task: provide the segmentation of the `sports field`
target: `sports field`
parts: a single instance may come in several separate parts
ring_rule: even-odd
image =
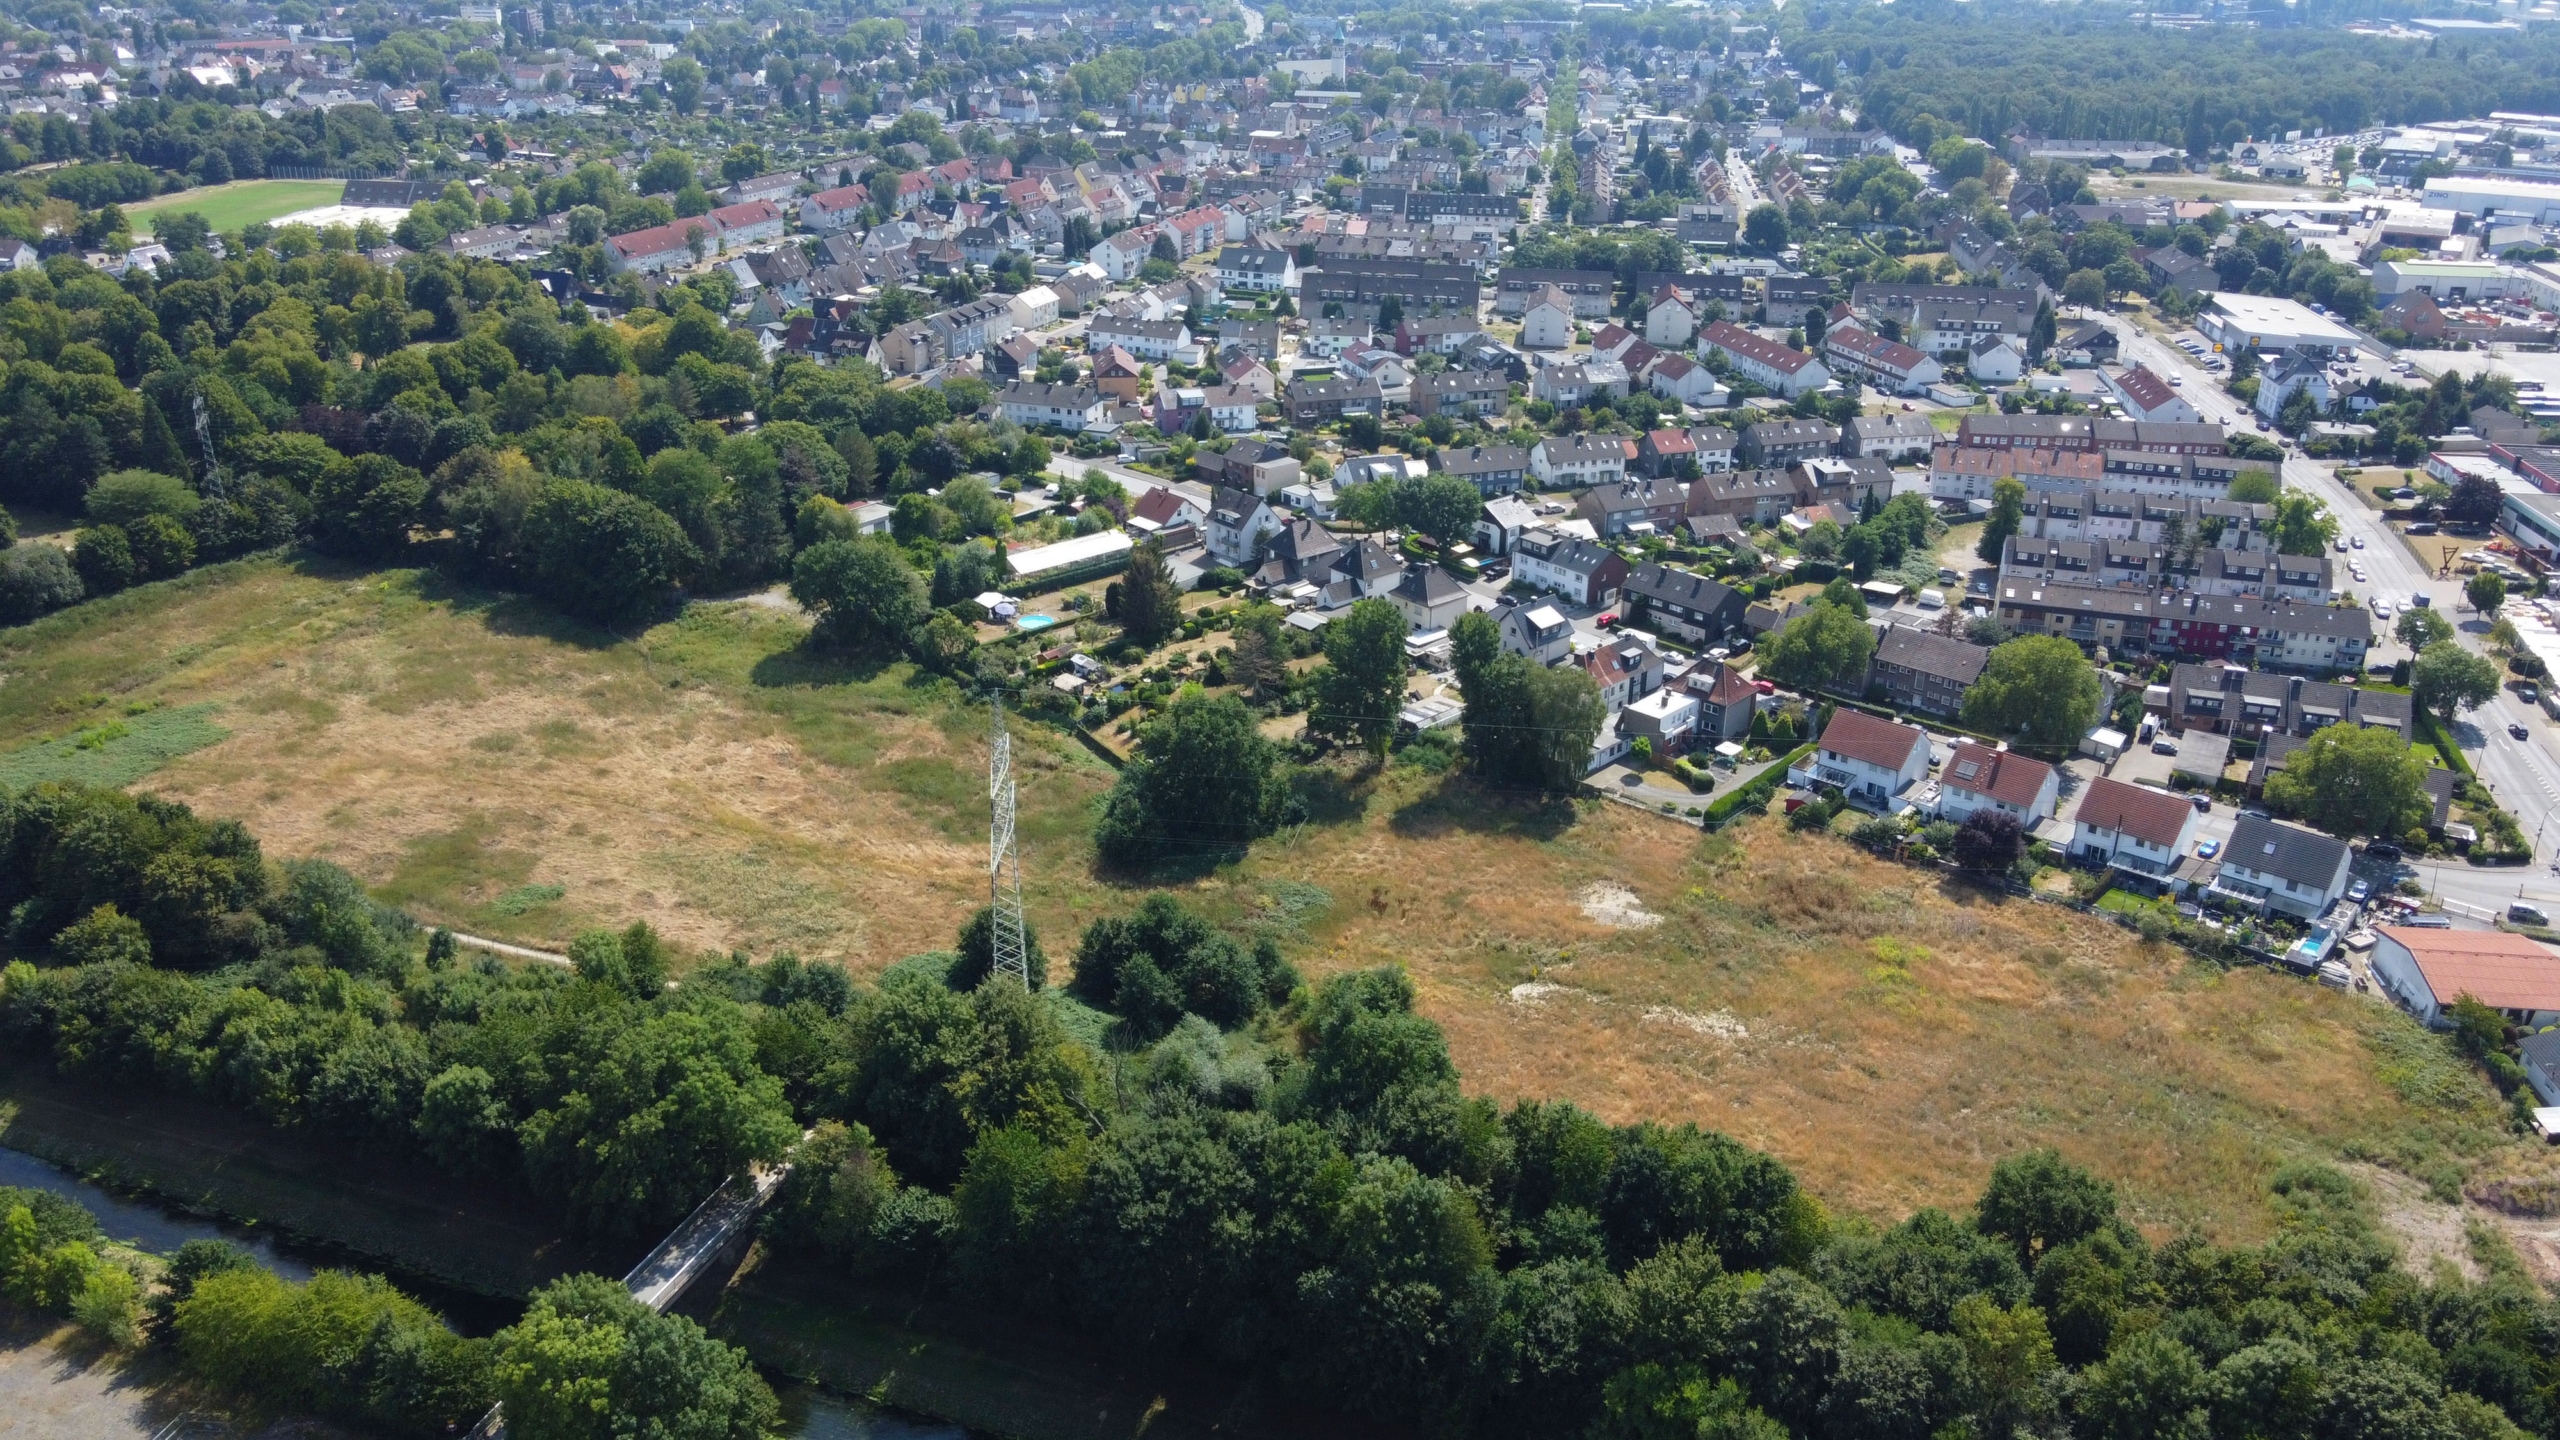
[[[192,211],[203,214],[217,232],[233,232],[247,225],[338,202],[345,188],[343,180],[249,180],[177,192],[122,207],[137,234],[151,233],[157,215]]]

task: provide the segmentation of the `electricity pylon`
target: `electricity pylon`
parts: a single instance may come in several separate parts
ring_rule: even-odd
[[[1030,989],[1016,830],[1016,788],[1010,772],[1010,747],[1002,700],[998,695],[993,706],[990,773],[991,820],[989,862],[991,912],[992,974],[1013,979]]]

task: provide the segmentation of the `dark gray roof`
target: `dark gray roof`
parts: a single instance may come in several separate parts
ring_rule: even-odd
[[[1922,674],[1946,678],[1968,687],[1980,677],[1989,653],[1984,646],[1908,625],[1886,625],[1875,655],[1875,664],[1896,666]]]
[[[2297,884],[2324,889],[2337,874],[2339,864],[2349,852],[2345,842],[2270,819],[2244,815],[2239,819],[2224,853],[2226,865],[2273,875]]]
[[[1714,612],[1732,606],[1739,611],[1739,593],[1713,579],[1659,563],[1647,563],[1635,568],[1620,588],[1628,599],[1640,597],[1656,602],[1680,606],[1699,611]]]
[[[1426,605],[1437,605],[1464,594],[1462,587],[1437,565],[1415,564],[1406,568],[1394,592],[1407,599]]]
[[[1458,475],[1468,475],[1525,471],[1529,463],[1529,452],[1523,447],[1504,445],[1485,445],[1459,448],[1445,448],[1435,452],[1433,463],[1436,469]]]

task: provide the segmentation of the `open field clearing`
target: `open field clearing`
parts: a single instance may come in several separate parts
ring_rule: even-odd
[[[344,191],[344,180],[247,180],[175,192],[122,207],[137,234],[151,233],[154,216],[191,211],[202,214],[217,232],[233,232],[253,223],[270,221],[295,212],[335,204]]]
[[[2126,1188],[2132,1214],[2162,1235],[2192,1226],[2229,1241],[2265,1233],[2267,1177],[2297,1158],[2370,1160],[2448,1197],[2467,1181],[2535,1177],[2484,1083],[2384,1006],[2268,973],[2213,974],[2108,925],[2051,907],[1996,901],[1764,820],[1714,838],[1622,808],[1520,800],[1394,763],[1380,773],[1322,772],[1309,792],[1317,823],[1183,888],[1212,916],[1273,929],[1309,975],[1402,960],[1475,1093],[1570,1098],[1611,1120],[1693,1120],[1772,1151],[1838,1212],[1878,1217],[1971,1201],[1994,1158],[2047,1142]],[[984,894],[984,715],[900,666],[854,669],[801,651],[802,622],[757,604],[707,605],[634,637],[583,632],[532,606],[411,572],[366,574],[308,561],[257,560],[208,569],[0,634],[0,757],[95,730],[142,704],[229,732],[134,783],[250,825],[274,854],[335,858],[424,920],[555,949],[582,925],[646,918],[689,946],[840,959],[861,975],[945,944]],[[1136,898],[1093,874],[1086,828],[1111,771],[1065,736],[1018,726],[1027,897],[1059,978],[1083,924]]]

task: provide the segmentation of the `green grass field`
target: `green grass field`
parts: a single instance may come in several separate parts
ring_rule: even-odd
[[[217,232],[231,232],[251,224],[338,202],[344,191],[344,180],[251,180],[178,192],[123,207],[137,233],[151,233],[155,216],[192,211],[203,214]]]

